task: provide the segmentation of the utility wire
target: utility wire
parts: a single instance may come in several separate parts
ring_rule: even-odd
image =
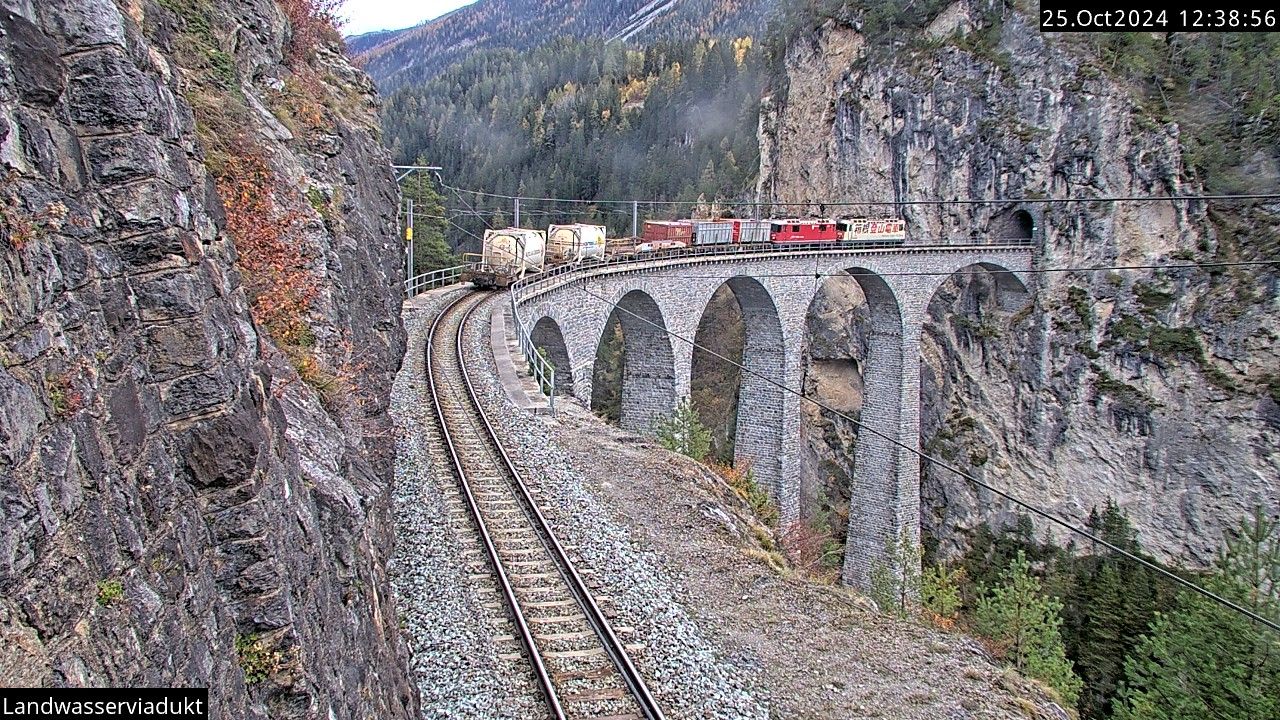
[[[452,220],[447,218],[444,218],[447,222],[455,228],[474,239],[482,243],[484,242],[482,238],[469,231],[465,228],[459,225]]]
[[[1159,574],[1192,591],[1265,625],[1276,632],[1280,632],[1280,624],[1178,575],[1153,562],[1120,547],[1080,527],[1076,526],[952,466],[873,428],[822,402],[713,351],[669,329],[619,305],[613,305],[614,309],[631,316],[695,348],[737,368],[741,372],[752,375],[781,390],[813,404],[848,421],[861,431],[865,431],[915,455],[923,461],[947,470],[983,489],[987,490],[1032,513],[1083,537]],[[607,305],[612,305],[608,299],[589,290],[580,285],[577,290]]]
[[[1236,201],[1257,200],[1280,201],[1280,194],[1249,194],[1169,195],[1165,196],[1145,195],[1130,195],[1060,198],[1040,197],[976,199],[873,201],[821,201],[817,200],[797,202],[769,201],[724,202],[727,206],[750,207],[774,206],[787,207],[846,207],[869,206],[873,207],[979,205],[1048,204],[1105,202],[1216,201]],[[456,192],[464,192],[476,196],[510,200],[521,200],[577,204],[621,204],[630,205],[635,202],[669,206],[694,205],[699,203],[688,201],[651,200],[617,200],[607,199],[589,200],[566,198],[516,196],[444,186]]]
[[[458,198],[471,212],[477,218],[489,229],[493,229],[489,222],[468,203],[462,196],[458,189],[444,183],[441,177],[437,173],[437,179],[443,187],[451,189]]]

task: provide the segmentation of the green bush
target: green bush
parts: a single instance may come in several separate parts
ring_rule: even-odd
[[[113,579],[100,581],[97,586],[97,603],[101,606],[105,607],[114,603],[123,597],[124,591],[122,581]]]

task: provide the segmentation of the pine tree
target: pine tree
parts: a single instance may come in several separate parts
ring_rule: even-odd
[[[1006,658],[1019,672],[1043,681],[1056,690],[1066,703],[1074,705],[1078,698],[1081,684],[1066,656],[1060,632],[1062,606],[1060,601],[1042,596],[1040,581],[1032,575],[1025,554],[1020,551],[1005,572],[1003,584],[985,592],[979,601],[976,615],[977,631],[993,641]]]
[[[655,433],[661,445],[668,450],[683,454],[698,461],[705,459],[710,449],[711,434],[701,422],[689,399],[685,398],[681,400],[673,414],[659,419],[656,425]]]
[[[1197,593],[1181,592],[1175,611],[1159,615],[1125,666],[1125,680],[1119,692],[1115,716],[1116,720],[1182,720],[1186,718],[1214,718],[1218,720],[1254,720],[1280,717],[1280,635],[1239,613]],[[1280,620],[1280,525],[1257,509],[1252,519],[1243,521],[1216,563],[1216,573],[1205,582],[1212,590],[1269,619]]]
[[[961,587],[965,580],[964,568],[949,570],[940,562],[924,570],[921,580],[921,604],[932,622],[943,627],[952,627],[962,606]]]
[[[881,609],[904,618],[917,607],[921,593],[921,571],[922,548],[903,530],[895,540],[887,543],[884,559],[874,562],[869,575],[872,596]]]

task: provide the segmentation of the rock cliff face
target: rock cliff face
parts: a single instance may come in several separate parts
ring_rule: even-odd
[[[1197,203],[1008,203],[987,205],[902,206],[912,242],[956,242],[1032,235],[1042,250],[1042,268],[1153,265],[1149,270],[1063,272],[1032,276],[1034,304],[1021,312],[1002,312],[985,277],[951,279],[935,300],[924,339],[922,446],[996,485],[1076,521],[1112,496],[1129,512],[1148,548],[1167,558],[1207,563],[1227,528],[1254,505],[1280,508],[1280,403],[1277,282],[1274,267],[1190,268],[1179,266],[1276,258],[1276,208],[1234,209]],[[761,127],[763,196],[816,211],[832,197],[852,201],[1025,198],[1040,199],[1196,194],[1202,189],[1186,165],[1177,124],[1154,120],[1129,89],[1068,38],[1042,35],[1031,18],[998,4],[959,1],[917,33],[898,34],[889,47],[835,22],[801,33],[785,54],[786,87],[766,102]],[[1006,521],[1011,509],[943,472],[924,471],[924,528],[948,552],[964,544],[964,532],[985,520]],[[862,356],[846,309],[815,306],[811,382],[821,387],[824,362]],[[846,431],[810,434],[811,465],[845,461],[852,439]],[[826,345],[847,338],[837,353]]]
[[[393,451],[386,401],[405,343],[398,317],[401,281],[395,222],[396,189],[376,133],[373,86],[323,41],[305,47],[298,2],[195,0],[3,0],[0,56],[0,410],[0,679],[13,684],[208,686],[219,718],[408,718],[418,713],[384,567],[392,541],[388,511]]]

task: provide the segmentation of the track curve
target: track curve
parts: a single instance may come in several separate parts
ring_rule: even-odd
[[[666,720],[661,709],[540,509],[502,444],[481,405],[463,359],[463,339],[471,317],[492,293],[469,293],[450,303],[433,322],[426,342],[426,366],[432,401],[459,487],[512,616],[512,620],[551,716],[559,720]]]

